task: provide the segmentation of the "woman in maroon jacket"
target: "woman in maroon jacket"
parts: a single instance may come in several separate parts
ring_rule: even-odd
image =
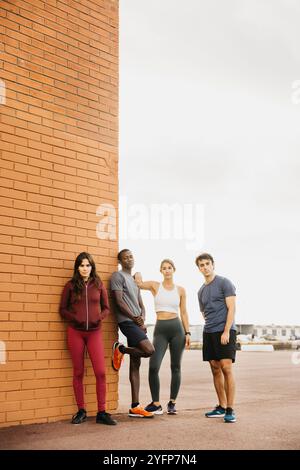
[[[96,378],[96,387],[98,406],[98,411],[95,422],[110,425],[118,424],[105,410],[106,390],[104,349],[101,328],[101,321],[110,313],[107,292],[96,271],[95,263],[90,253],[82,252],[77,257],[75,261],[73,277],[65,286],[62,294],[60,306],[60,314],[69,324],[67,330],[67,340],[73,364],[73,386],[78,408],[78,412],[73,417],[71,422],[74,424],[80,424],[86,420],[87,414],[85,409],[83,387],[84,363],[84,356],[85,348],[87,348],[93,367]]]

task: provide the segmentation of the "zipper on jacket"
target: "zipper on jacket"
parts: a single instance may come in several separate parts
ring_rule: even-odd
[[[85,287],[86,287],[86,330],[88,330],[88,294],[87,290],[88,286],[88,282]]]

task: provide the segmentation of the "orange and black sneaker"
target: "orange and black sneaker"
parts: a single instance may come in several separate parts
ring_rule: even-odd
[[[137,407],[131,408],[129,410],[128,417],[147,418],[153,418],[154,416],[155,415],[151,412],[146,411],[145,409],[140,406],[135,406]]]
[[[119,351],[119,346],[122,345],[118,342],[116,342],[113,344],[112,353],[112,366],[115,371],[119,371],[120,368],[123,360],[124,354]]]

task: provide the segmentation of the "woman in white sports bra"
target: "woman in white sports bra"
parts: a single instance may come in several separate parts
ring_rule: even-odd
[[[140,289],[149,290],[153,293],[157,320],[154,332],[153,343],[155,350],[154,354],[151,356],[149,364],[149,384],[152,397],[152,401],[145,409],[156,414],[164,414],[159,399],[160,387],[159,376],[159,372],[162,361],[169,345],[171,361],[171,375],[170,398],[167,408],[167,414],[177,414],[175,405],[180,386],[181,378],[181,361],[184,348],[190,348],[190,338],[188,314],[186,308],[186,294],[184,288],[174,285],[173,276],[176,269],[174,263],[169,259],[165,259],[161,262],[160,271],[164,278],[162,283],[154,281],[143,282],[142,277],[140,273],[136,273],[134,277],[136,283]]]

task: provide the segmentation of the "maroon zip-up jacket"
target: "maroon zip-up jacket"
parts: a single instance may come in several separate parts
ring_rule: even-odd
[[[75,301],[75,295],[73,285],[71,281],[67,282],[63,290],[60,305],[60,315],[66,320],[77,330],[83,330],[87,331],[100,329],[101,322],[110,312],[108,301],[108,297],[106,289],[102,283],[98,289],[93,279],[92,281],[88,282],[83,289],[81,297],[79,300]]]

